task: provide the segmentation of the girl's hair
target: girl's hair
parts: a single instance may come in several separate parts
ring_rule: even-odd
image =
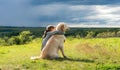
[[[44,30],[43,38],[45,38],[47,33],[47,32],[51,31],[52,28],[56,28],[54,26],[50,25],[48,27],[47,25],[45,32]]]

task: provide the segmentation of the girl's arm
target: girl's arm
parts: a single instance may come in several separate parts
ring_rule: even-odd
[[[53,35],[64,35],[64,32],[56,30],[57,31],[50,32],[52,36]]]

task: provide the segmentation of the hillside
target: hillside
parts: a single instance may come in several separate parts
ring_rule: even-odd
[[[120,39],[118,38],[105,38],[87,39],[79,39],[68,37],[65,43],[65,48],[64,46],[65,53],[69,59],[65,59],[49,60],[38,60],[34,61],[30,60],[31,55],[32,56],[36,56],[40,54],[40,51],[41,39],[36,39],[31,42],[28,44],[22,45],[4,46],[5,47],[0,46],[0,70],[119,70],[120,68],[120,58],[119,60],[120,54]]]

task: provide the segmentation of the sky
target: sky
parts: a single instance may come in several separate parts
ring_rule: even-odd
[[[109,27],[120,27],[120,0],[0,0],[0,26],[23,26],[34,27],[38,27],[50,25],[56,25],[60,22],[64,22],[70,26],[73,27]]]

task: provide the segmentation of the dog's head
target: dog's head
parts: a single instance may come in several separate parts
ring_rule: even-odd
[[[69,27],[63,22],[61,22],[57,25],[56,30],[59,30],[65,32],[67,30],[69,30]]]

